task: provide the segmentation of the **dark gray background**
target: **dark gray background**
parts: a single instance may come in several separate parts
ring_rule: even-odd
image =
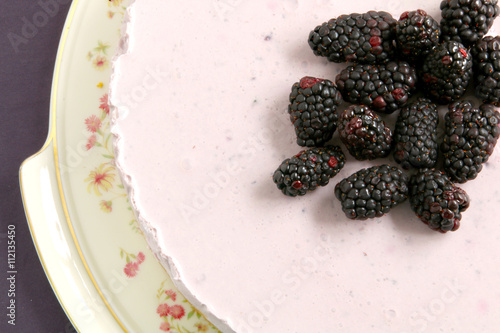
[[[0,332],[61,333],[75,332],[57,300],[42,269],[31,238],[24,213],[19,187],[18,171],[20,165],[25,159],[39,150],[45,141],[48,129],[50,91],[55,58],[62,29],[70,4],[70,0],[0,0],[0,184]],[[16,284],[16,326],[7,325],[8,284],[7,279],[7,227],[10,223],[16,226],[16,267],[17,271]],[[44,3],[57,4],[46,18],[38,17]],[[33,23],[33,19],[41,19],[35,31],[22,30],[27,21]]]

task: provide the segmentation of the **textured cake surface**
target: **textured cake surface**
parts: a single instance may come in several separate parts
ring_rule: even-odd
[[[500,225],[500,152],[495,152],[477,179],[461,186],[471,195],[471,206],[463,216],[460,230],[443,235],[427,228],[412,212],[408,202],[400,204],[385,216],[365,221],[351,221],[346,218],[334,193],[335,184],[359,169],[385,163],[396,165],[392,157],[370,161],[357,161],[343,148],[347,158],[344,169],[325,187],[301,197],[285,197],[272,181],[273,172],[283,159],[300,152],[287,109],[291,84],[307,75],[333,80],[347,64],[334,64],[314,55],[307,43],[308,33],[316,26],[338,15],[371,10],[389,10],[397,20],[402,12],[420,7],[439,21],[439,1],[367,1],[349,2],[320,0],[248,1],[192,1],[136,0],[130,8],[123,36],[121,53],[115,61],[110,95],[113,109],[116,161],[148,242],[185,296],[224,332],[255,333],[298,332],[491,332],[500,326]],[[396,115],[386,115],[387,122],[393,126]],[[498,21],[489,34],[500,33]],[[336,133],[333,143],[341,144]]]

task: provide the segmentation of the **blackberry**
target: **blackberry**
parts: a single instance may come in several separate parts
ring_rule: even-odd
[[[354,104],[360,104],[368,106],[375,111],[385,113],[391,113],[405,105],[415,88],[417,77],[415,69],[405,62],[401,61],[392,61],[388,63],[376,65],[361,64],[349,66],[340,72],[336,78],[336,83],[343,96],[344,100]]]
[[[452,181],[463,183],[469,180],[475,179],[482,168],[482,164],[486,162],[493,151],[498,138],[500,134],[500,113],[496,111],[494,106],[487,104],[483,104],[478,108],[473,107],[472,101],[461,101],[453,103],[449,106],[449,110],[445,116],[445,135],[441,147],[444,158],[444,169]]]
[[[392,133],[383,120],[375,113],[366,106],[351,105],[340,116],[338,127],[340,139],[345,145],[352,156],[359,160],[370,160],[381,157],[385,157],[389,155],[391,149],[392,137]]]
[[[439,43],[440,33],[439,23],[435,20],[423,10],[420,9],[415,11],[404,12],[399,19],[396,29],[396,39],[401,57],[410,62],[417,63],[421,61],[429,53],[431,49]]]
[[[440,232],[455,231],[460,227],[461,213],[469,207],[470,200],[465,191],[455,185],[442,171],[431,168],[425,168],[417,170],[417,173],[410,178],[409,187],[409,201],[412,209],[420,219],[432,229]]]
[[[472,57],[465,47],[460,43],[453,41],[448,41],[434,47],[424,61],[420,73],[422,88],[425,95],[437,103],[442,104],[448,104],[460,98],[465,92],[472,76]]]
[[[395,161],[401,164],[404,169],[410,169],[411,167],[420,168],[427,168],[432,167],[436,164],[438,144],[437,141],[437,126],[439,117],[438,114],[437,106],[428,99],[421,98],[401,110],[398,116],[394,132],[394,142],[395,150],[393,154]]]
[[[362,169],[356,172],[338,183],[335,188],[335,195],[341,202],[343,211],[349,219],[363,219],[376,217],[380,217],[389,211],[393,207],[406,200],[408,193],[408,177],[398,168],[387,165],[383,165]]]
[[[313,148],[307,149],[290,158],[284,160],[274,173],[273,180],[277,186],[284,194],[292,197],[305,195],[306,193],[314,190],[319,186],[326,186],[329,182],[330,178],[334,177],[343,167],[345,162],[345,157],[340,147],[336,146],[326,146],[319,148]]]
[[[395,54],[395,27],[397,22],[390,13],[379,11],[369,11],[368,13],[360,14],[356,13],[348,15],[342,15],[318,26],[309,34],[308,42],[315,55],[327,57],[329,61],[340,63],[348,61],[363,63],[368,63],[385,62]]]
[[[289,98],[290,103],[288,107],[288,111],[290,119],[294,126],[297,137],[297,144],[301,146],[321,146],[330,140],[337,126],[338,117],[336,113],[337,106],[341,104],[342,100],[342,96],[332,81],[311,77],[305,77],[293,85],[291,91]]]
[[[484,102],[500,106],[500,36],[485,36],[472,48],[473,63],[475,83],[475,96]]]
[[[499,11],[497,4],[497,0],[446,0],[441,2],[440,6],[442,19],[440,23],[441,27],[443,40],[453,40],[461,43],[467,46],[471,46],[487,33]]]

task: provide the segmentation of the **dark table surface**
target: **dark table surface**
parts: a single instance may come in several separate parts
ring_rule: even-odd
[[[55,59],[60,36],[71,0],[18,0],[14,1],[0,0],[0,171],[1,185],[0,192],[0,332],[67,333],[75,331],[56,298],[45,275],[34,247],[25,217],[19,186],[18,172],[20,165],[25,159],[39,150],[45,141],[48,129],[50,90]],[[16,309],[15,326],[8,324],[7,309],[9,299],[8,294],[10,285],[7,279],[7,233],[9,225],[14,225],[16,232],[16,262],[15,299]],[[52,14],[33,31],[28,31],[25,25],[40,16],[48,5]]]

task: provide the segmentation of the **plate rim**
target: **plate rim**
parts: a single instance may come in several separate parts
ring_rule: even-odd
[[[24,160],[19,169],[19,178],[20,190],[26,218],[34,245],[42,267],[54,293],[68,318],[79,332],[84,330],[86,326],[74,313],[73,307],[70,303],[76,301],[71,294],[60,292],[53,273],[55,269],[48,264],[44,255],[45,250],[42,238],[47,237],[38,233],[34,224],[35,220],[39,221],[39,217],[35,217],[28,205],[30,196],[28,192],[33,183],[29,183],[26,179],[31,177],[30,171],[26,171],[32,166],[36,169],[46,167],[46,163],[36,161],[45,155],[51,155],[55,173],[58,198],[64,215],[58,215],[60,226],[66,226],[71,238],[72,244],[76,250],[78,257],[72,258],[82,264],[91,283],[83,283],[79,286],[95,293],[105,305],[108,312],[120,329],[119,331],[128,332],[124,325],[107,300],[89,267],[76,236],[72,221],[70,217],[62,183],[58,151],[56,118],[58,107],[59,83],[61,76],[61,69],[70,33],[73,29],[73,23],[79,8],[80,0],[73,0],[67,13],[57,50],[51,86],[49,113],[49,123],[48,134],[44,143],[38,151]],[[110,325],[103,321],[102,327]],[[97,327],[102,326],[98,322]]]
[[[189,303],[172,283],[166,271],[151,251],[144,236],[131,229],[130,224],[117,224],[133,214],[125,208],[125,200],[121,200],[113,210],[114,216],[103,214],[103,207],[96,206],[104,196],[96,197],[83,173],[95,168],[103,159],[99,151],[81,154],[84,162],[73,168],[68,148],[78,148],[92,136],[87,121],[95,118],[96,109],[91,109],[99,96],[99,103],[104,103],[102,94],[107,93],[112,71],[108,71],[111,59],[115,59],[114,48],[119,46],[120,38],[119,31],[130,5],[135,0],[103,0],[91,2],[73,0],[64,23],[57,52],[52,81],[49,111],[49,128],[47,137],[40,150],[25,160],[19,168],[20,189],[30,233],[43,269],[58,300],[69,319],[79,332],[116,332],[164,330],[171,327],[182,325],[182,332],[189,333],[202,329],[214,332],[219,332],[200,312]],[[143,261],[146,253],[146,263],[136,279],[126,271],[130,256],[141,255]],[[94,246],[94,231],[100,227],[99,223],[85,226],[91,220],[112,223]],[[160,315],[158,308],[169,305],[186,310],[179,316]],[[115,227],[119,233],[128,232],[110,246],[101,244],[103,237],[116,236]],[[56,251],[57,246],[63,246],[73,251],[65,256]],[[56,228],[65,243],[52,239]],[[87,102],[82,106],[74,103],[73,98],[82,98]],[[50,199],[49,210],[39,202]],[[122,254],[123,248],[141,252]],[[122,184],[118,177],[114,182],[115,189]],[[96,13],[99,19],[87,21],[88,15],[94,18]],[[100,104],[98,111],[104,118],[104,110]],[[80,207],[79,200],[85,200],[84,206]],[[48,221],[48,215],[58,221]],[[109,234],[109,228],[113,228],[113,235]],[[104,136],[109,131],[103,128]],[[101,66],[104,58],[106,66]]]

